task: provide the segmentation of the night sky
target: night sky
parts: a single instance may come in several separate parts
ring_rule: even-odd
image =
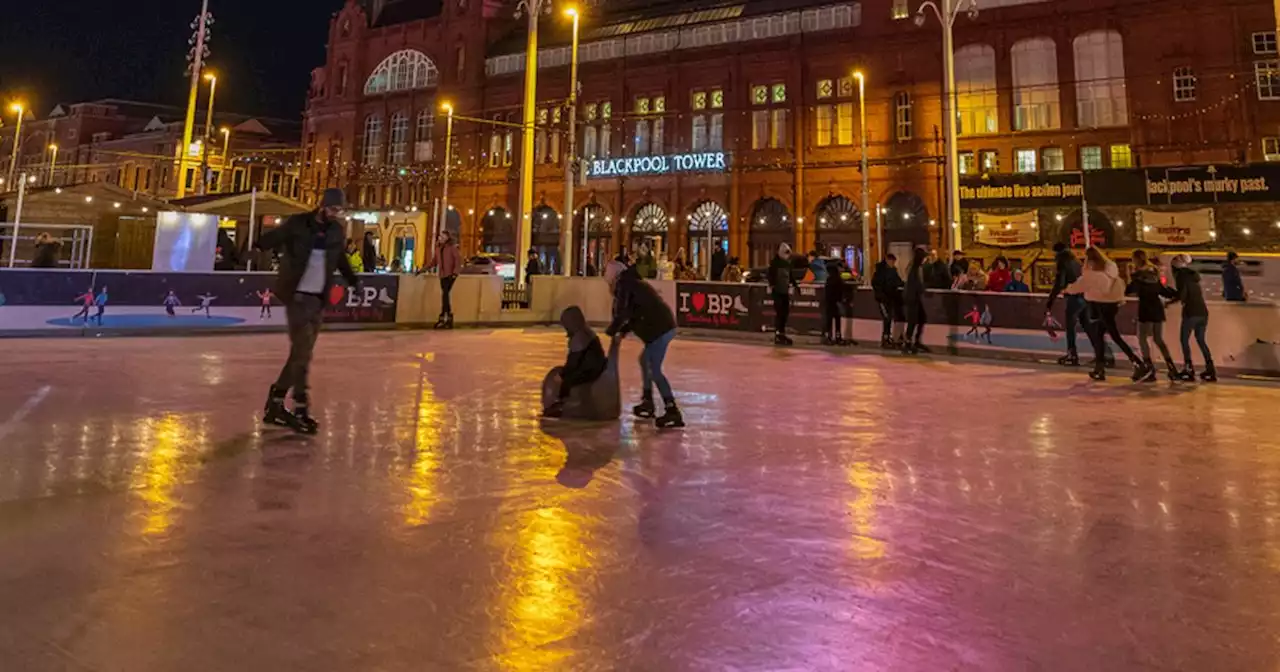
[[[55,104],[111,97],[185,105],[188,84],[183,74],[191,21],[201,9],[199,0],[40,0],[20,1],[6,2],[0,24],[0,102],[21,96],[44,118]],[[209,64],[219,72],[217,107],[224,110],[294,119],[301,118],[311,69],[323,63],[329,17],[342,6],[342,0],[209,0],[216,21]]]

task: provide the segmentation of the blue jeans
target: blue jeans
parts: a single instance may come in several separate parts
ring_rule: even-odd
[[[662,366],[670,344],[675,337],[676,331],[672,329],[650,343],[646,343],[639,359],[642,375],[643,399],[652,399],[652,388],[655,384],[664,402],[669,403],[674,403],[674,396],[669,383],[662,370]]]
[[[1181,346],[1185,364],[1187,368],[1192,368],[1192,362],[1190,346],[1190,338],[1193,332],[1207,368],[1213,368],[1212,356],[1207,344],[1206,335],[1208,316],[1202,317],[1184,317],[1181,322],[1180,333]]]

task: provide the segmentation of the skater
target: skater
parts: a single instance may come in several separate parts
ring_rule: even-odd
[[[363,237],[362,246],[362,264],[365,272],[372,273],[377,272],[380,265],[375,242],[373,231],[366,231]]]
[[[205,294],[196,296],[200,301],[200,305],[192,309],[192,314],[197,313],[203,310],[205,313],[207,319],[211,319],[211,312],[210,314],[211,303],[218,298],[217,297],[209,294]]]
[[[1163,337],[1163,329],[1167,318],[1163,298],[1177,298],[1177,292],[1165,287],[1161,282],[1159,267],[1150,260],[1144,250],[1136,250],[1133,254],[1133,266],[1130,271],[1130,281],[1126,294],[1137,296],[1139,302],[1138,315],[1138,340],[1146,371],[1143,377],[1134,381],[1156,382],[1157,377],[1149,342],[1153,340],[1162,354],[1170,381],[1178,379],[1178,371]]]
[[[171,318],[176,317],[175,307],[182,305],[174,290],[169,290],[166,296],[163,300],[163,304],[167,315]]]
[[[768,271],[768,278],[775,315],[775,345],[792,345],[793,341],[785,334],[789,317],[792,289],[799,293],[799,287],[792,272],[792,251],[790,245],[782,243],[770,264]]]
[[[895,339],[893,329],[896,322],[900,337],[905,322],[902,296],[903,282],[896,267],[897,259],[891,252],[881,262],[877,263],[871,282],[874,297],[879,307],[882,319],[882,333],[881,348],[888,349],[899,347],[898,339]]]
[[[1176,287],[1176,300],[1182,304],[1182,318],[1180,332],[1180,340],[1185,367],[1179,375],[1180,380],[1190,382],[1195,381],[1195,373],[1190,350],[1190,337],[1194,333],[1206,367],[1200,377],[1203,382],[1217,382],[1216,370],[1206,338],[1207,325],[1209,316],[1208,308],[1205,302],[1198,272],[1190,267],[1191,259],[1189,255],[1182,254],[1175,257],[1172,264]]]
[[[452,312],[451,295],[452,288],[456,282],[460,266],[460,253],[457,244],[453,241],[451,232],[444,230],[440,232],[434,258],[431,265],[437,269],[441,290],[441,312],[434,329],[452,329],[454,325],[454,317]]]
[[[256,293],[261,302],[260,315],[260,319],[271,319],[272,315],[272,302],[274,295],[271,289],[267,288]]]
[[[1083,296],[1079,294],[1065,294],[1065,321],[1064,328],[1066,335],[1067,353],[1057,361],[1062,366],[1080,366],[1077,345],[1077,324],[1083,328],[1095,351],[1097,348],[1095,342],[1088,305]],[[1058,296],[1063,294],[1064,290],[1079,279],[1082,269],[1080,262],[1064,243],[1056,243],[1054,247],[1056,267],[1055,281],[1046,306],[1046,319],[1051,316],[1053,306]]]
[[[843,345],[847,343],[841,332],[841,325],[842,317],[845,312],[852,314],[847,286],[843,278],[842,270],[838,262],[832,261],[826,269],[823,292],[823,344],[831,346],[836,345]],[[852,337],[852,332],[846,336]]]
[[[974,340],[978,340],[978,331],[981,319],[981,312],[976,304],[971,311],[967,312],[963,317],[970,322],[971,326],[968,332],[964,336],[964,338],[974,337]]]
[[[86,292],[76,297],[73,301],[80,302],[82,306],[80,311],[72,318],[73,321],[77,319],[82,320],[82,324],[86,324],[89,320],[89,315],[94,303],[94,296],[93,289],[91,286]]]
[[[594,418],[597,414],[591,392],[592,385],[603,376],[608,366],[608,359],[597,335],[589,326],[581,309],[577,306],[570,306],[561,313],[560,322],[565,329],[568,340],[568,354],[565,364],[552,370],[543,385],[544,417],[561,417],[566,415],[586,419],[617,419],[619,409],[615,406],[613,416]],[[579,387],[586,387],[576,397],[573,392]],[[615,391],[617,386],[616,378],[614,384]]]
[[[606,270],[606,280],[614,292],[614,319],[605,334],[621,338],[628,332],[635,333],[645,345],[640,360],[642,379],[642,401],[632,412],[639,418],[653,418],[656,412],[651,389],[656,385],[665,405],[664,414],[655,421],[659,428],[684,427],[684,421],[662,367],[668,349],[676,334],[676,325],[673,312],[653,287],[642,279],[636,267],[627,267],[619,262],[612,262]]]
[[[102,326],[104,313],[109,299],[108,294],[108,288],[104,285],[99,292],[94,298],[94,305],[96,308],[96,314],[94,318],[99,326]]]
[[[1243,302],[1247,300],[1247,294],[1244,287],[1242,274],[1239,267],[1239,254],[1230,250],[1227,254],[1226,261],[1222,267],[1223,299],[1230,302]]]
[[[927,321],[924,305],[924,299],[926,290],[925,279],[925,263],[928,253],[922,248],[915,248],[903,289],[903,300],[907,321],[906,333],[902,342],[902,353],[911,355],[929,351],[922,343],[923,326]]]
[[[276,294],[286,307],[291,352],[275,383],[271,386],[264,410],[263,423],[288,426],[299,432],[313,434],[318,431],[318,424],[311,415],[308,388],[309,370],[334,270],[340,271],[350,286],[358,288],[360,279],[353,273],[343,249],[344,239],[342,228],[345,197],[341,189],[332,188],[325,190],[318,210],[292,216],[284,224],[264,233],[256,244],[263,249],[281,250]],[[294,405],[292,412],[285,407],[285,398],[292,389]]]
[[[1146,367],[1126,342],[1120,333],[1117,322],[1118,311],[1124,302],[1125,282],[1120,278],[1118,266],[1097,247],[1089,247],[1086,253],[1087,262],[1079,279],[1063,290],[1067,294],[1083,293],[1095,320],[1094,329],[1095,363],[1089,377],[1096,381],[1104,381],[1106,377],[1105,336],[1109,336],[1114,343],[1131,361],[1134,371],[1134,379],[1146,377]]]

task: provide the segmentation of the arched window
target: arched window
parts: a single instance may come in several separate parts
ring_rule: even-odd
[[[389,163],[393,166],[402,166],[406,163],[409,132],[409,123],[407,114],[399,110],[391,116],[390,129],[390,146]]]
[[[1115,31],[1095,31],[1077,37],[1074,42],[1074,49],[1078,126],[1087,128],[1124,125],[1128,123],[1127,100],[1122,37]]]
[[[1014,93],[1014,130],[1022,131],[1056,129],[1061,127],[1057,65],[1056,43],[1050,38],[1042,37],[1022,40],[1013,45],[1011,52]]]
[[[434,117],[429,110],[421,110],[418,115],[416,123],[414,158],[415,162],[430,162],[433,158],[433,143]]]
[[[364,91],[366,95],[370,95],[398,91],[429,88],[438,85],[439,72],[434,63],[424,53],[414,50],[403,50],[394,53],[382,61],[367,80]]]
[[[376,115],[369,115],[365,120],[363,135],[363,164],[367,166],[375,166],[379,164],[382,153],[382,134],[383,128],[382,119]]]
[[[967,45],[955,52],[955,71],[958,126],[960,134],[991,134],[999,132],[997,115],[998,103],[995,56],[994,48],[984,44]]]

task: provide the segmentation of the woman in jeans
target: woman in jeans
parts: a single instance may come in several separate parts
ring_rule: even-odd
[[[1145,365],[1125,341],[1118,328],[1117,318],[1120,307],[1124,304],[1126,284],[1120,277],[1117,265],[1105,256],[1098,247],[1090,247],[1086,254],[1086,262],[1081,277],[1064,290],[1064,294],[1083,294],[1093,314],[1095,322],[1095,368],[1089,373],[1091,380],[1102,381],[1106,379],[1105,361],[1106,357],[1105,336],[1109,335],[1115,344],[1132,362],[1134,370],[1134,379],[1139,380],[1146,377],[1147,373]]]
[[[437,329],[452,329],[454,325],[454,319],[451,302],[451,290],[457,279],[461,263],[459,249],[451,234],[447,229],[440,232],[435,257],[431,265],[436,268],[441,287],[441,312],[435,327]]]
[[[1166,321],[1165,298],[1174,298],[1176,293],[1162,284],[1159,265],[1142,250],[1136,250],[1133,254],[1133,261],[1127,293],[1136,296],[1138,300],[1138,339],[1146,371],[1141,382],[1157,382],[1157,375],[1150,344],[1153,340],[1164,358],[1170,380],[1178,380],[1179,373],[1163,337],[1163,329]]]
[[[1184,368],[1179,375],[1180,380],[1193,382],[1196,378],[1191,356],[1190,337],[1194,333],[1206,366],[1200,377],[1205,382],[1217,382],[1216,370],[1206,338],[1206,333],[1209,314],[1200,283],[1200,275],[1189,266],[1191,260],[1188,254],[1175,257],[1172,263],[1176,287],[1177,301],[1182,304],[1182,318],[1180,332],[1181,347],[1184,360]]]

